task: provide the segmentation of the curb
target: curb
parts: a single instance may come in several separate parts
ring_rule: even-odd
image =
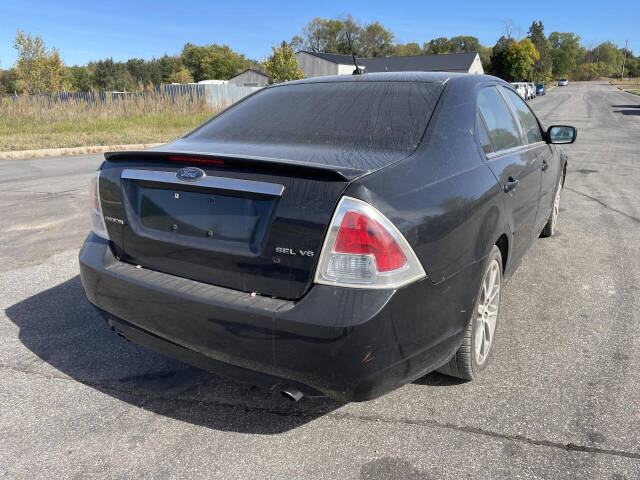
[[[149,144],[136,144],[114,145],[104,145],[77,147],[42,149],[10,151],[0,151],[0,160],[17,159],[32,158],[49,157],[98,153],[109,151],[124,150],[139,150],[153,147],[163,145],[162,143],[151,143]]]

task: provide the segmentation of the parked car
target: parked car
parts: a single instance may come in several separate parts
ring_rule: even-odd
[[[530,93],[530,98],[535,98],[537,94],[536,84],[533,82],[529,82],[527,85],[529,86],[531,94]]]
[[[536,94],[539,95],[546,95],[546,85],[543,83],[541,83],[536,85]]]
[[[568,157],[555,143],[573,143],[577,130],[568,126],[551,126],[545,131],[531,109],[508,83],[487,75],[391,72],[364,75],[312,78],[270,86],[244,98],[175,142],[148,150],[109,152],[93,179],[90,200],[92,229],[79,254],[81,280],[89,300],[121,336],[173,357],[232,378],[281,391],[290,398],[323,394],[346,402],[373,398],[436,370],[465,379],[477,379],[488,363],[500,314],[500,291],[536,238],[555,234]]]
[[[520,82],[516,82],[511,84],[515,89],[520,96],[525,100],[528,100],[528,94],[527,89],[524,84],[524,83]]]
[[[568,80],[563,78],[564,79],[559,79],[557,83],[558,86],[568,86]]]

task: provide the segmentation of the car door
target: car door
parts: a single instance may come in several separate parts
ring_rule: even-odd
[[[477,100],[478,110],[494,151],[486,155],[488,165],[496,177],[504,192],[506,211],[513,237],[511,253],[516,264],[530,246],[534,232],[539,200],[541,171],[538,156],[526,145],[520,126],[503,95],[495,84],[478,90]]]
[[[553,147],[544,141],[542,130],[539,122],[527,104],[520,99],[518,95],[508,88],[500,87],[504,95],[509,101],[520,123],[528,147],[538,158],[541,171],[541,179],[538,211],[533,234],[535,238],[545,225],[550,215],[559,176],[560,162]]]

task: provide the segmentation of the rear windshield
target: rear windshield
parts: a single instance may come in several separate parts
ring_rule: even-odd
[[[189,135],[194,139],[214,141],[236,141],[258,143],[268,143],[324,145],[371,150],[387,150],[412,152],[419,144],[443,87],[438,83],[354,81],[287,85],[263,90],[235,106]]]

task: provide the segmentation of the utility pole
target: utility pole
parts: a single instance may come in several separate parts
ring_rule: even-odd
[[[622,80],[624,77],[624,71],[626,60],[627,54],[628,40],[626,40],[625,45],[625,50],[623,62],[621,78]]]

